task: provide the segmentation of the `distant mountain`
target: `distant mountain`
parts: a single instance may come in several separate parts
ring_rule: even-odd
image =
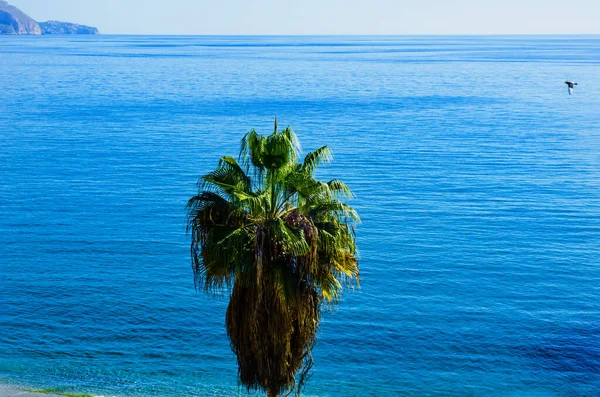
[[[54,34],[98,34],[98,28],[66,22],[50,21],[38,23],[18,8],[8,4],[5,0],[0,0],[0,35],[4,35],[8,34],[15,35],[31,35]]]
[[[0,33],[5,34],[12,34],[25,35],[23,34],[40,35],[44,33],[38,23],[16,7],[10,5],[5,1],[0,1]]]
[[[99,33],[97,28],[73,23],[55,21],[39,22],[39,24],[45,35],[46,34],[97,34]]]

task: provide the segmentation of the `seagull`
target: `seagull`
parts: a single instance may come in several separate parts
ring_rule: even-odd
[[[573,92],[574,86],[579,84],[575,83],[577,82],[566,81],[565,84],[567,84],[568,88],[569,95],[571,95]]]

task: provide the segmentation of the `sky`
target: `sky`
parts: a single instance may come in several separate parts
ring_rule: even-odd
[[[116,34],[262,35],[266,34],[299,35],[341,35],[345,34],[404,35],[503,34],[600,34],[600,0],[371,0],[84,0],[7,0],[38,21],[57,20],[81,23],[98,27],[101,33]]]

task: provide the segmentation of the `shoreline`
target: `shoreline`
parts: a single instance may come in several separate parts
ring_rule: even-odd
[[[92,395],[83,393],[78,393],[62,392],[50,389],[46,389],[34,390],[19,386],[6,384],[0,384],[0,397],[66,397],[93,397]]]

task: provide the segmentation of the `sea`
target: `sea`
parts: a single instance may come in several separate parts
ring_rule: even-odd
[[[318,171],[321,180],[342,179],[357,195],[350,203],[363,219],[356,232],[361,268],[360,288],[347,289],[338,307],[325,310],[314,352],[315,367],[302,396],[600,397],[600,36],[120,36],[0,37],[0,384],[30,388],[125,397],[248,396],[237,380],[237,364],[224,328],[228,294],[207,294],[194,287],[186,225],[186,201],[197,192],[197,180],[216,166],[221,155],[238,156],[240,139],[251,129],[270,134],[275,120],[295,130],[306,152],[329,144],[335,160]],[[579,82],[571,96],[567,91],[566,80]]]

